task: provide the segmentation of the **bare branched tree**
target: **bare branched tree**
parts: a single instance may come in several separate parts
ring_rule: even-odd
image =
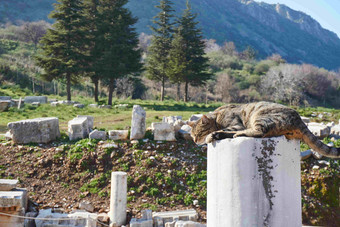
[[[297,65],[286,64],[284,65],[280,65],[276,67],[272,67],[267,74],[262,77],[261,83],[263,92],[270,100],[277,101],[289,102],[290,105],[294,104],[298,104],[303,98],[303,91],[305,86],[304,77],[301,67]]]
[[[32,42],[36,48],[40,40],[46,33],[47,29],[51,27],[51,25],[45,21],[39,21],[37,22],[28,22],[24,23],[21,27],[21,32],[23,37],[26,42]]]

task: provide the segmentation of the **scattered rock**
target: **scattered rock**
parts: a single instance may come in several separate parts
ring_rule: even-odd
[[[196,114],[192,115],[189,119],[189,121],[196,121],[200,119],[203,115],[204,114]]]
[[[130,106],[127,104],[120,104],[113,106],[118,109],[126,109]]]
[[[110,105],[102,105],[97,108],[100,108],[111,109],[113,107]]]
[[[109,139],[112,140],[126,140],[128,139],[129,131],[127,130],[111,130],[107,133],[109,134]]]
[[[12,98],[9,96],[0,96],[0,101],[5,101],[3,100],[7,101],[10,101]]]
[[[77,115],[77,118],[86,118],[88,122],[88,128],[90,132],[93,128],[94,124],[94,117],[89,115]]]
[[[68,122],[68,129],[69,139],[71,140],[82,139],[88,137],[89,133],[88,119],[85,117],[77,117]]]
[[[300,157],[301,161],[305,160],[311,157],[312,155],[312,151],[311,150],[308,150],[304,151],[300,153]]]
[[[0,179],[0,191],[10,191],[15,188],[16,188],[19,181],[18,180],[4,179]]]
[[[89,138],[91,139],[106,140],[107,136],[105,131],[98,131],[97,129],[93,131],[89,134]]]
[[[10,130],[10,134],[12,135],[12,139],[14,143],[22,144],[33,143],[48,143],[56,140],[60,135],[59,126],[59,122],[58,118],[52,117],[47,118],[41,118],[25,120],[20,121],[16,122],[12,122],[7,125]]]
[[[83,104],[74,104],[73,107],[78,108],[84,108],[86,106]]]
[[[313,122],[312,123],[308,123],[307,127],[314,135],[321,139],[326,137],[330,135],[330,128],[327,126],[319,123]]]
[[[4,101],[0,101],[0,112],[7,111],[11,104],[11,101],[3,100]]]
[[[176,141],[174,127],[168,123],[163,122],[161,123],[152,123],[151,125],[154,136],[154,140],[171,141]]]
[[[333,135],[340,136],[340,124],[332,126],[330,130],[330,134]]]
[[[56,101],[57,102],[51,102],[50,105],[55,107],[60,105],[60,103]]]
[[[310,123],[310,118],[306,117],[303,117],[301,116],[302,121],[307,124],[308,123]]]
[[[103,144],[103,148],[118,148],[119,146],[117,144],[113,143],[109,143],[104,145]]]
[[[37,107],[39,107],[41,103],[39,102],[32,102],[31,105]]]
[[[37,102],[41,104],[45,104],[49,102],[48,101],[47,96],[26,96],[24,100],[25,103],[28,104],[26,103],[30,103],[32,104]]]
[[[79,204],[79,209],[84,210],[89,212],[93,212],[94,210],[94,206],[88,201],[84,201]]]
[[[88,107],[91,108],[98,108],[98,104],[89,104]]]

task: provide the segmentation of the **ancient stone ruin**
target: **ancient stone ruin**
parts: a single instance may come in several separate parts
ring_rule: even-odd
[[[48,143],[56,140],[60,135],[59,126],[59,122],[58,118],[52,117],[48,117],[46,118],[40,118],[25,120],[14,122],[8,123],[7,127],[9,128],[9,132],[12,138],[13,142],[18,144],[37,143]]]

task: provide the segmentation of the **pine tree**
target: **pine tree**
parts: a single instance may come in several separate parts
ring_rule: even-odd
[[[109,95],[108,104],[112,106],[112,96],[115,84],[115,79],[128,75],[128,74],[140,72],[142,66],[140,61],[141,55],[139,48],[138,50],[138,38],[133,25],[137,22],[136,18],[132,17],[131,12],[123,6],[129,1],[125,0],[100,0],[100,5],[98,8],[100,24],[98,26],[98,34],[100,34],[98,46],[98,49],[102,51],[96,63],[96,67],[100,69],[101,75],[109,82]]]
[[[173,10],[171,1],[167,0],[161,0],[160,5],[155,6],[161,10],[154,18],[153,24],[157,25],[155,27],[151,26],[151,30],[154,32],[152,39],[151,44],[148,50],[149,54],[148,58],[146,62],[147,77],[152,80],[161,82],[161,95],[160,100],[163,101],[165,93],[165,83],[168,77],[167,72],[169,57],[169,51],[171,47],[172,36],[173,32],[173,23],[171,22],[172,14]]]
[[[191,12],[191,6],[187,0],[186,8],[183,13],[182,17],[179,18],[177,22],[177,27],[175,36],[176,38],[172,44],[171,57],[170,61],[172,68],[172,74],[171,78],[175,79],[180,82],[185,82],[185,89],[184,102],[188,101],[188,87],[190,83],[193,86],[198,86],[203,85],[206,81],[210,79],[211,75],[208,71],[208,59],[204,55],[204,49],[205,45],[203,39],[201,30],[197,26],[198,22],[195,21],[197,15]]]
[[[90,77],[92,82],[94,85],[94,96],[95,102],[99,102],[98,93],[99,95],[99,81],[101,78],[101,68],[97,66],[97,61],[100,59],[101,51],[99,43],[102,41],[102,34],[98,33],[98,28],[101,22],[100,19],[98,8],[100,4],[100,0],[84,0],[84,11],[83,15],[86,21],[83,29],[87,31],[84,42],[86,50],[84,56],[83,67],[86,75]]]
[[[42,76],[47,80],[51,81],[54,79],[66,79],[67,89],[67,100],[71,101],[71,82],[76,83],[79,79],[79,71],[81,71],[81,64],[80,59],[82,59],[82,46],[83,46],[82,42],[84,35],[83,31],[79,29],[84,21],[81,14],[83,9],[81,0],[58,0],[58,3],[54,4],[55,10],[50,15],[51,18],[56,19],[56,23],[53,25],[52,29],[48,29],[46,34],[42,39],[40,43],[41,47],[41,51],[35,58],[38,66],[42,67],[45,72]]]
[[[185,77],[188,73],[188,68],[190,64],[190,60],[188,61],[187,62],[186,53],[186,43],[181,33],[182,29],[181,27],[178,27],[174,35],[173,40],[171,44],[171,48],[169,54],[169,61],[167,71],[167,73],[171,82],[177,84],[177,101],[181,100],[180,99],[180,84],[185,81]]]

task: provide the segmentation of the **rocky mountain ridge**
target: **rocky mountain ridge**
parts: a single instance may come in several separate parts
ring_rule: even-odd
[[[318,22],[308,15],[302,12],[293,10],[285,5],[279,4],[270,4],[249,0],[191,0],[192,10],[199,15],[197,19],[200,23],[205,38],[210,39],[215,39],[217,43],[222,44],[226,41],[233,41],[240,52],[248,46],[251,46],[258,50],[258,57],[263,58],[272,54],[277,53],[281,55],[290,63],[307,63],[312,64],[329,69],[336,70],[340,67],[340,39],[335,33],[322,28]],[[53,8],[52,4],[57,0],[3,0],[0,6],[0,22],[4,23],[8,21],[15,23],[19,20],[27,21],[44,20],[49,20],[47,16]],[[160,4],[158,0],[129,0],[127,6],[139,20],[136,26],[138,32],[152,33],[148,26],[152,24],[152,18],[158,13],[158,9],[153,6]],[[186,0],[173,1],[173,7],[176,11],[176,15],[179,16],[185,7]]]

